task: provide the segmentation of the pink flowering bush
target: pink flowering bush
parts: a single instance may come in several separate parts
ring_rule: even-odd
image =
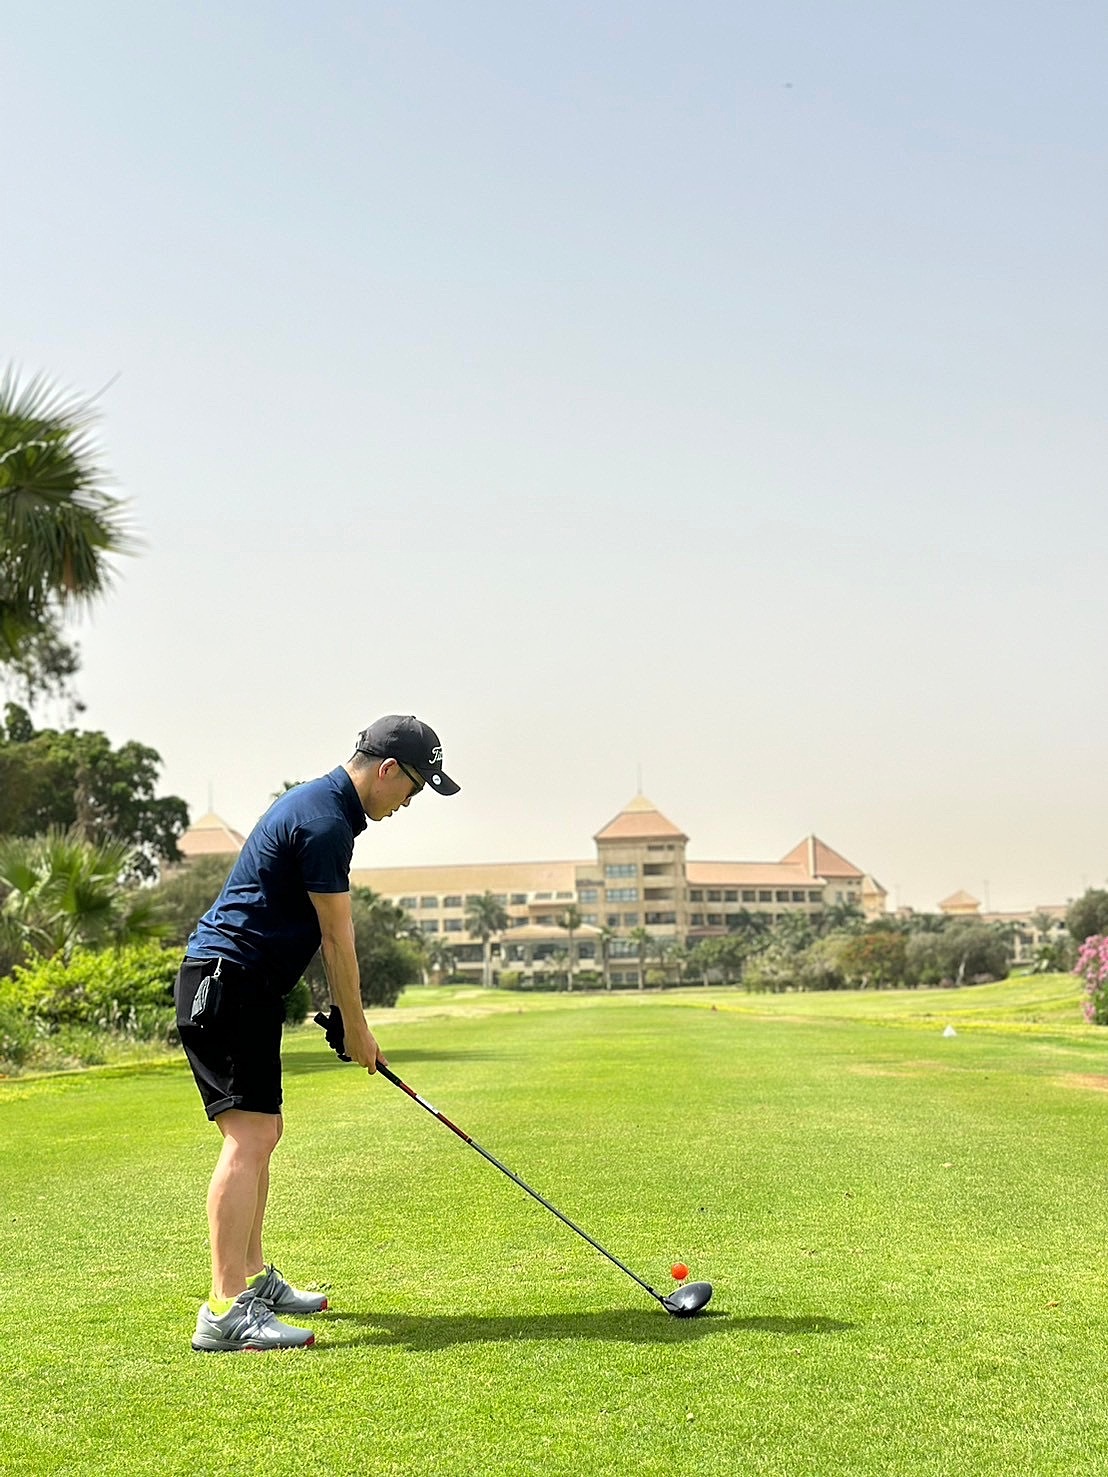
[[[1086,1022],[1104,1025],[1108,1024],[1108,935],[1093,934],[1089,936],[1080,947],[1074,971],[1084,982],[1086,998],[1084,1005]]]

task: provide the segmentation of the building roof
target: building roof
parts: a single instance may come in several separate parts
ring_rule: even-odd
[[[940,909],[945,911],[950,910],[971,908],[976,909],[980,907],[980,901],[964,890],[959,890],[940,902],[938,905]]]
[[[689,838],[660,812],[645,796],[639,794],[611,821],[593,837],[596,842],[626,841],[654,839],[679,840],[686,843]]]
[[[577,867],[596,864],[570,861],[546,861],[538,862],[477,863],[354,869],[351,873],[351,885],[371,888],[383,896],[456,893],[467,894],[499,893],[566,892],[571,897],[558,900],[567,906],[575,892]]]
[[[559,940],[568,946],[569,938],[568,931],[556,925],[532,923],[509,929],[500,935],[502,942],[508,944],[522,940],[539,941]],[[582,923],[574,931],[575,940],[600,938],[601,930],[597,927]]]
[[[864,876],[861,870],[832,849],[814,835],[809,835],[782,859],[783,863],[797,864],[805,868],[811,877],[842,879],[860,879]]]
[[[210,812],[189,826],[178,842],[178,847],[183,856],[191,858],[207,855],[231,855],[240,852],[245,842],[245,838],[214,813]]]

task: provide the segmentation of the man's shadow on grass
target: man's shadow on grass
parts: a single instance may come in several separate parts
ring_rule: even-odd
[[[317,1352],[363,1345],[425,1353],[465,1344],[532,1341],[591,1340],[643,1344],[676,1344],[711,1336],[754,1333],[796,1337],[841,1333],[855,1325],[821,1316],[796,1317],[737,1317],[723,1310],[705,1312],[692,1318],[680,1319],[646,1309],[527,1316],[471,1315],[339,1314],[325,1320],[328,1325],[326,1341],[315,1346]]]

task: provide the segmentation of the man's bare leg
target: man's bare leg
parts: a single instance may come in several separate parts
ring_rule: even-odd
[[[267,1196],[269,1160],[282,1134],[282,1116],[229,1109],[215,1119],[223,1137],[223,1145],[210,1185],[207,1204],[212,1258],[212,1296],[219,1301],[236,1298],[246,1287],[247,1271],[254,1272],[262,1266],[261,1236]]]

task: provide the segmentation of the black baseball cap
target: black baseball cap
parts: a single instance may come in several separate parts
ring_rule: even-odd
[[[388,715],[377,720],[360,733],[355,747],[357,752],[385,758],[394,758],[412,769],[439,795],[457,794],[461,787],[442,771],[442,747],[436,733],[427,725],[413,715]]]

